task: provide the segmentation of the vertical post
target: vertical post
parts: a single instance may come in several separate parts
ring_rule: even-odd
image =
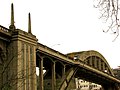
[[[52,90],[56,90],[56,79],[55,66],[55,62],[53,62],[52,65]]]
[[[103,61],[102,64],[103,68],[102,68],[104,72],[105,70],[105,63]]]
[[[101,60],[99,58],[98,63],[99,61],[98,65],[100,71],[101,69]]]
[[[40,90],[44,90],[43,86],[44,88],[43,83],[43,58],[39,59],[39,78]]]
[[[97,60],[94,60],[94,67],[97,68]]]
[[[97,68],[97,58],[95,57],[94,63],[94,67]]]
[[[89,64],[90,62],[90,66],[94,65],[92,63],[92,58],[91,56],[90,60]]]
[[[63,65],[62,72],[62,78],[65,77],[65,67],[67,66]]]

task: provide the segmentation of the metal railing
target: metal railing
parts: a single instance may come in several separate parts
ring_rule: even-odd
[[[0,30],[2,30],[6,32],[7,32],[11,31],[9,29],[5,27],[0,25]]]

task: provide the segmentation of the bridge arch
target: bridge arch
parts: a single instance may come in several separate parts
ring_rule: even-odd
[[[94,68],[104,72],[112,76],[114,76],[114,75],[111,68],[110,67],[110,66],[107,61],[103,56],[103,54],[102,56],[99,52],[92,50],[89,51],[75,52],[67,54],[69,57],[73,58],[78,61],[83,62],[83,63],[88,65]]]
[[[105,73],[106,73],[111,76],[115,76],[114,75],[111,68],[110,67],[108,63],[104,57],[98,52],[93,50],[89,51],[77,52],[75,52],[67,54],[70,58],[72,58],[77,62],[82,62],[83,64],[82,68],[85,64],[88,65],[93,68],[97,69]],[[72,69],[69,73],[69,75],[67,75],[65,80],[63,82],[61,85],[60,90],[64,90],[62,89],[66,90],[69,85],[69,82],[67,82],[72,80],[70,79],[68,80],[67,78],[72,77],[70,78],[74,77],[82,78],[80,77],[84,78],[84,79],[89,81],[92,77],[92,81],[94,81],[94,84],[96,82],[101,85],[103,86],[105,83],[105,82],[102,82],[101,81],[102,78],[101,77],[100,75],[101,80],[100,78],[99,80],[96,80],[96,75],[98,74],[93,74],[93,76],[89,76],[88,73],[90,74],[90,72],[86,70],[81,69],[83,68],[76,69],[78,68],[70,68]],[[100,68],[101,66],[101,70]],[[108,82],[106,81],[106,83]],[[72,75],[73,74],[75,75]]]

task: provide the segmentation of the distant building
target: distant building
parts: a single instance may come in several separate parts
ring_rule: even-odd
[[[120,79],[120,66],[118,66],[118,68],[113,69],[113,72],[114,74],[117,79]]]
[[[100,85],[93,83],[80,79],[77,79],[76,77],[76,90],[102,90],[102,89],[101,85]]]

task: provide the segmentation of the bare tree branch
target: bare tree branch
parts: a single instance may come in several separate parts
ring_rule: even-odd
[[[0,79],[1,78],[3,82],[0,82],[2,85],[0,85],[0,90],[9,90],[7,89],[12,90],[13,90],[12,86],[13,88],[16,84],[17,86],[18,80],[19,82],[19,87],[15,87],[17,88],[21,87],[25,84],[25,80],[32,78],[33,75],[36,74],[36,70],[33,70],[28,73],[26,72],[32,69],[30,67],[26,67],[26,69],[21,69],[21,70],[16,72],[16,73],[9,71],[9,67],[12,66],[10,65],[16,61],[20,61],[19,60],[21,61],[21,57],[23,50],[23,49],[17,52],[12,56],[8,59],[7,58],[3,58],[4,56],[3,57],[4,54],[3,53],[5,52],[1,51],[0,50],[0,54],[1,58],[0,56],[1,60],[0,59],[1,63],[0,63],[3,68],[2,69],[0,73],[1,75]],[[7,80],[3,80],[4,77],[8,79]],[[9,76],[5,76],[3,75],[8,75],[9,74]],[[37,66],[32,66],[34,68]],[[8,60],[3,60],[6,59]],[[8,72],[9,72],[11,73],[7,73]]]
[[[110,23],[112,23],[108,25],[108,29],[106,31],[104,30],[103,32],[107,32],[112,31],[114,35],[115,33],[116,36],[114,40],[113,40],[114,42],[119,35],[120,20],[120,15],[119,17],[120,11],[120,4],[119,0],[94,0],[94,4],[95,2],[94,7],[99,9],[101,14],[100,19],[104,19],[105,23],[108,23],[106,24]]]

